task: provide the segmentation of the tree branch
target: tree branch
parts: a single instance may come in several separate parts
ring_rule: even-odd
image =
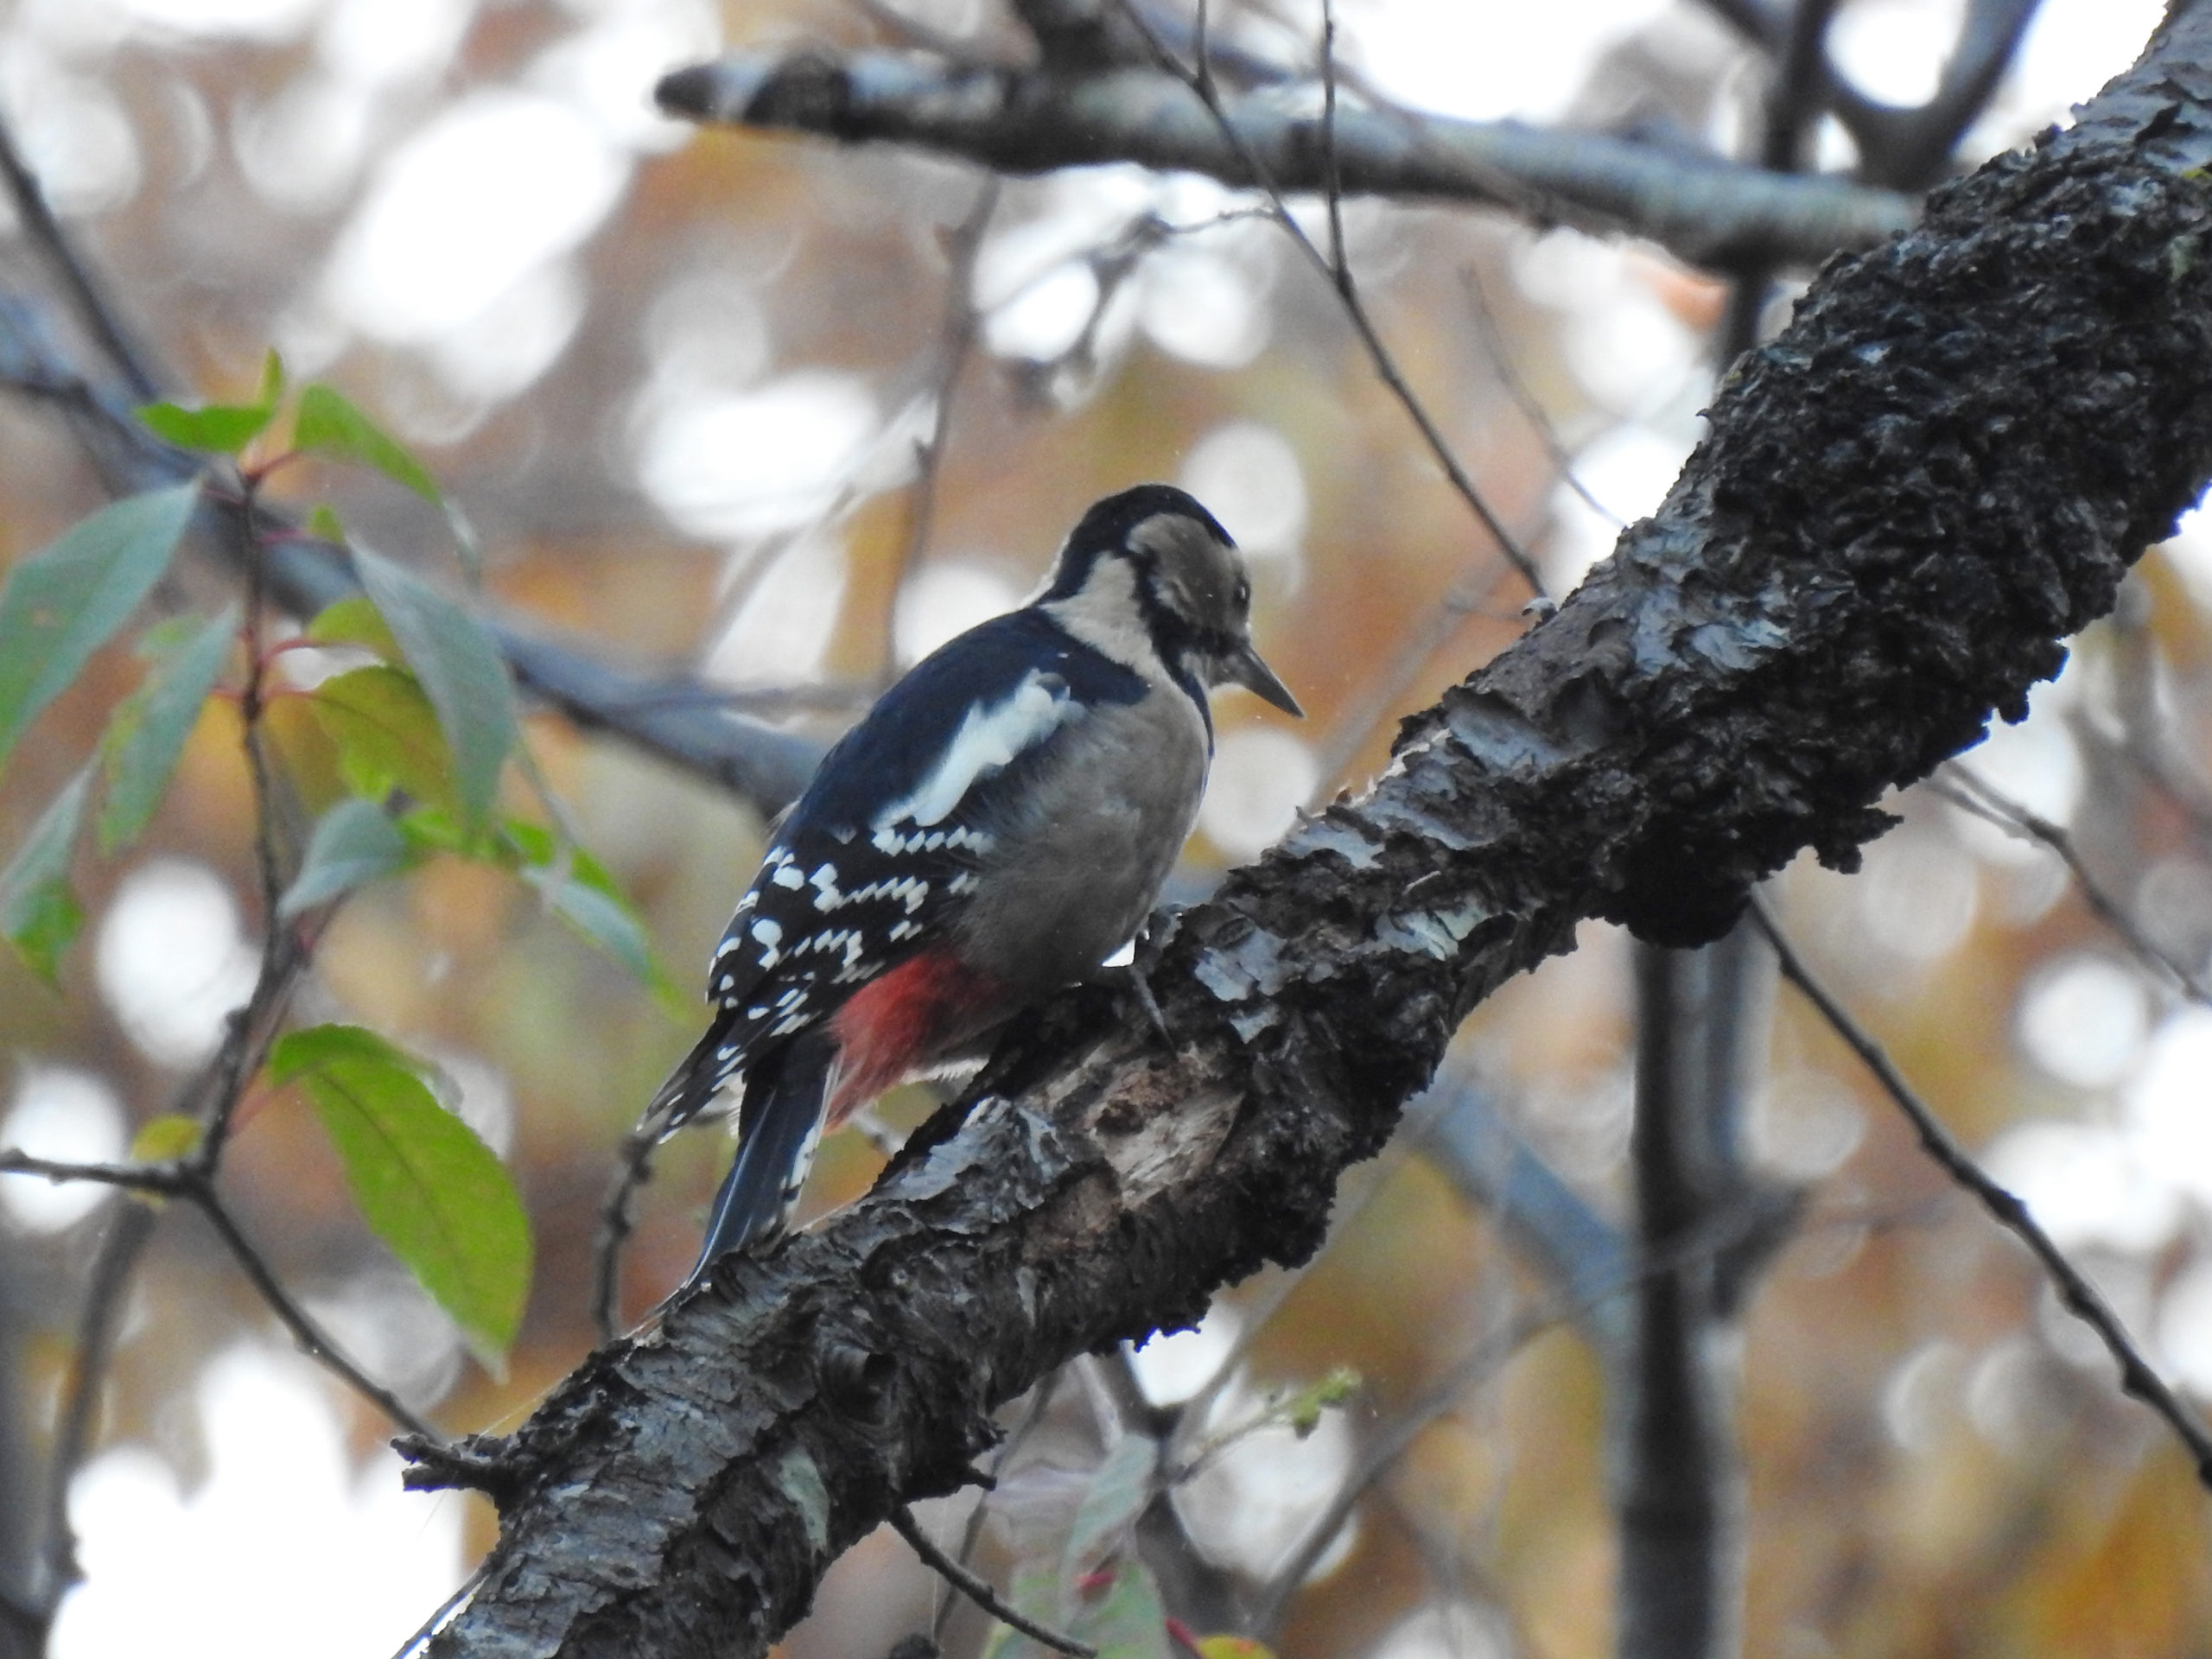
[[[847,142],[893,142],[970,159],[1014,175],[1118,161],[1207,174],[1235,186],[1256,185],[1254,158],[1283,191],[1321,193],[1332,166],[1344,192],[1500,205],[1543,222],[1648,237],[1693,264],[1726,268],[1749,261],[1811,265],[1834,251],[1871,247],[1914,220],[1911,198],[1826,178],[1794,178],[1726,161],[1663,151],[1611,137],[1336,105],[1332,144],[1319,115],[1296,113],[1279,95],[1216,89],[1233,143],[1189,87],[1164,72],[1126,68],[1071,79],[995,67],[935,64],[898,54],[808,52],[740,55],[677,71],[661,81],[656,96],[670,113],[695,119],[815,134]]]
[[[867,1201],[758,1254],[728,1257],[636,1338],[593,1355],[512,1438],[474,1440],[412,1478],[481,1485],[501,1506],[503,1533],[476,1596],[430,1643],[434,1654],[758,1655],[804,1611],[829,1562],[905,1502],[957,1490],[996,1433],[989,1414],[1065,1358],[1195,1319],[1217,1286],[1317,1248],[1339,1170],[1379,1148],[1467,1011],[1506,978],[1569,946],[1580,918],[1608,915],[1667,944],[1709,940],[1739,915],[1750,885],[1808,845],[1840,867],[1889,822],[1873,801],[1978,738],[1991,711],[2024,715],[2027,686],[2060,663],[2059,640],[2112,606],[2125,569],[2212,475],[2212,0],[2196,0],[2069,132],[1938,194],[1920,230],[1825,272],[1786,334],[1743,361],[1714,401],[1710,433],[1665,502],[1553,616],[1406,728],[1389,772],[1367,798],[1335,804],[1181,919],[1144,965],[1184,1048],[1167,1057],[1131,1007],[1086,988],[1050,1004],[980,1080],[963,1124],[949,1111],[912,1140]]]
[[[2117,1313],[2036,1220],[2022,1199],[1987,1175],[1910,1088],[1884,1048],[1856,1022],[1814,976],[1763,908],[1754,908],[1756,922],[1778,956],[1783,976],[1799,990],[1876,1078],[1910,1124],[1924,1151],[1951,1180],[1978,1200],[1993,1218],[2023,1243],[2044,1268],[2067,1311],[2089,1326],[2116,1363],[2123,1391],[2142,1402],[2164,1421],[2190,1453],[2200,1484],[2212,1490],[2212,1435],[2191,1410],[2181,1402],[2132,1341]]]

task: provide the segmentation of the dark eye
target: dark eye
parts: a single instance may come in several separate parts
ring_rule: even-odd
[[[1249,579],[1240,578],[1236,585],[1235,594],[1236,601],[1240,607],[1249,605],[1251,589]]]

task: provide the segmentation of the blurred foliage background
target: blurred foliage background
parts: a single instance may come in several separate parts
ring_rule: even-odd
[[[1261,645],[1310,712],[1295,726],[1243,697],[1224,702],[1211,792],[1178,892],[1272,840],[1300,805],[1357,785],[1381,765],[1396,719],[1525,626],[1524,594],[1376,379],[1335,301],[1250,198],[1128,167],[993,183],[982,172],[886,149],[693,130],[653,114],[653,78],[725,46],[897,41],[898,17],[847,0],[16,0],[0,21],[0,98],[27,160],[173,387],[246,398],[272,344],[295,375],[335,382],[424,456],[484,549],[486,592],[535,621],[733,705],[829,737],[899,668],[973,620],[1018,601],[1092,499],[1147,478],[1196,492],[1252,552]],[[1366,1481],[1272,1641],[1290,1656],[1544,1656],[1604,1652],[1614,1639],[1615,1528],[1599,1309],[1576,1305],[1432,1132],[1471,1099],[1596,1222],[1624,1226],[1633,1046],[1627,942],[1587,925],[1569,956],[1477,1012],[1434,1103],[1345,1187],[1327,1250],[1227,1293],[1199,1330],[1064,1382],[1015,1462],[979,1541],[1002,1583],[1069,1511],[1116,1428],[1204,1387],[1198,1439],[1348,1366],[1361,1385],[1302,1437],[1279,1422],[1207,1459],[1173,1500],[1191,1559],[1171,1605],[1249,1605],[1336,1491]],[[1745,1652],[2194,1655],[2212,1648],[2204,1494],[2024,1255],[1924,1163],[1904,1128],[1817,1018],[1777,994],[1749,1131],[1764,1188],[1791,1198],[1739,1322]],[[1909,1074],[2089,1269],[2150,1351],[2196,1398],[2212,1395],[2212,1017],[2122,943],[2047,848],[1926,787],[1891,803],[1904,823],[1850,877],[1795,868],[1774,884],[1787,925]],[[439,863],[354,899],[319,952],[302,1017],[358,1020],[436,1060],[508,1162],[536,1229],[537,1276],[504,1378],[491,1377],[359,1222],[303,1104],[258,1093],[229,1159],[225,1191],[284,1279],[378,1376],[456,1431],[514,1423],[589,1346],[590,1243],[614,1148],[694,1032],[545,915],[534,893],[477,866]],[[86,1586],[63,1606],[54,1654],[390,1652],[459,1580],[493,1527],[474,1499],[402,1495],[386,1424],[293,1352],[211,1234],[180,1207],[130,1292],[98,1449],[73,1497]],[[1361,200],[1344,205],[1353,265],[1413,386],[1498,512],[1539,550],[1556,591],[1655,503],[1698,433],[1726,283],[1646,247],[1531,227],[1500,214]],[[252,804],[234,713],[203,717],[178,784],[138,853],[78,870],[92,918],[57,995],[0,962],[0,1140],[58,1158],[114,1158],[164,1109],[252,980]],[[2212,963],[2212,528],[2148,558],[2024,723],[1967,757],[1978,776],[2053,823],[2145,934],[2201,975]],[[1756,120],[1763,60],[1697,0],[1344,0],[1340,51],[1374,86],[1410,104],[1709,143],[1739,154]],[[762,842],[746,804],[553,717],[535,715],[530,743],[688,992]],[[93,1250],[118,1200],[12,1177],[0,1187],[0,1359],[18,1433],[0,1451],[0,1504],[29,1548],[43,1449]],[[2046,0],[1961,163],[2020,141],[2133,57],[2159,9],[2151,0]],[[105,499],[68,424],[50,406],[0,400],[0,552],[20,557]],[[939,1592],[887,1531],[835,1569],[791,1659],[881,1653]],[[139,668],[119,647],[43,716],[0,782],[0,846],[13,848],[96,741]],[[1835,22],[1835,55],[1871,93],[1925,96],[1962,8],[1948,0],[1852,0]],[[687,1268],[727,1150],[713,1134],[668,1148],[624,1284],[632,1318]],[[302,506],[328,499],[354,533],[457,584],[454,543],[436,513],[376,478],[303,466],[274,486]],[[1020,48],[1011,20],[982,0],[898,0],[901,14],[981,52]],[[1216,24],[1295,60],[1317,9],[1219,5]],[[825,1148],[810,1211],[858,1197],[881,1164],[868,1136]],[[0,245],[0,284],[71,326],[18,232]],[[174,605],[226,591],[212,562],[180,566]],[[271,719],[293,765],[312,766],[310,733]],[[881,1116],[895,1130],[932,1098],[909,1090]],[[1402,1454],[1370,1474],[1367,1453],[1395,1433]]]

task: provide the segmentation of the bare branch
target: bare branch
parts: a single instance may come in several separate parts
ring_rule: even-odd
[[[1902,108],[1880,103],[1853,87],[1823,54],[1816,67],[1819,107],[1833,110],[1858,147],[1864,177],[1903,192],[1923,190],[1941,178],[1961,135],[1986,105],[2039,4],[2039,0],[1971,0],[1961,29],[1933,97],[1919,107]],[[1706,0],[1708,8],[1751,41],[1781,59],[1789,54],[1793,11],[1770,0]]]
[[[1346,256],[1342,213],[1343,181],[1337,139],[1338,108],[1335,44],[1337,26],[1332,0],[1324,0],[1320,62],[1324,95],[1322,125],[1323,157],[1322,175],[1329,227],[1328,264],[1341,295],[1348,300],[1351,297],[1351,277]]]
[[[430,1424],[359,1367],[290,1295],[213,1190],[203,1182],[196,1182],[188,1194],[215,1230],[250,1282],[303,1351],[403,1428],[426,1441],[441,1444],[442,1438]]]
[[[147,1196],[170,1197],[189,1192],[192,1179],[188,1173],[174,1165],[123,1165],[53,1160],[11,1148],[0,1149],[0,1173],[41,1176],[52,1182],[80,1181],[105,1185]]]
[[[1049,1372],[1035,1386],[1020,1421],[994,1452],[983,1494],[971,1511],[963,1531],[960,1548],[955,1559],[965,1567],[981,1539],[989,1494],[995,1486],[997,1477],[1043,1421],[1056,1396],[1062,1379],[1068,1374],[1065,1367]],[[931,1641],[941,1644],[955,1600],[949,1594],[939,1600],[933,1612],[930,1634]]]
[[[78,254],[52,211],[39,181],[23,160],[10,124],[0,119],[0,172],[23,230],[60,277],[81,321],[124,378],[139,403],[157,397],[157,381],[87,265]]]
[[[127,1293],[141,1255],[152,1236],[159,1214],[150,1206],[136,1202],[119,1205],[93,1263],[82,1306],[46,1478],[43,1529],[46,1542],[46,1581],[38,1592],[41,1631],[49,1625],[65,1592],[80,1577],[68,1510],[69,1488],[89,1453],[98,1426],[99,1401],[116,1340],[124,1322]]]
[[[1763,905],[1754,902],[1752,917],[1778,957],[1783,976],[1799,990],[1873,1076],[1911,1125],[1923,1150],[1955,1184],[1974,1196],[1999,1224],[2022,1241],[2046,1272],[2066,1309],[2094,1332],[2117,1364],[2121,1389],[2157,1413],[2189,1451],[2201,1484],[2212,1490],[2212,1436],[2173,1393],[2139,1350],[2109,1304],[2056,1245],[2018,1197],[1996,1182],[1977,1164],[1915,1093],[1883,1047],[1860,1027],[1813,976]]]
[[[679,71],[662,80],[657,96],[669,113],[690,118],[927,148],[1020,175],[1115,161],[1205,173],[1235,186],[1260,182],[1252,158],[1286,192],[1324,190],[1322,123],[1273,94],[1217,92],[1232,143],[1185,83],[1169,74],[1128,68],[1073,80],[1048,80],[995,67],[936,65],[883,53],[779,55],[743,54]],[[1485,203],[1595,232],[1644,235],[1692,264],[1726,269],[1751,259],[1809,266],[1836,250],[1867,248],[1913,222],[1911,199],[1831,179],[1796,179],[1598,135],[1339,107],[1334,121],[1336,162],[1345,193]]]

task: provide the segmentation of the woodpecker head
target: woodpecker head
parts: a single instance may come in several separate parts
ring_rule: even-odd
[[[1129,666],[1144,670],[1154,664],[1202,700],[1204,688],[1237,683],[1292,715],[1303,716],[1295,698],[1260,658],[1249,636],[1250,582],[1243,557],[1224,529],[1197,500],[1179,488],[1156,484],[1138,486],[1100,500],[1084,515],[1063,546],[1052,575],[1037,601],[1072,634]]]

